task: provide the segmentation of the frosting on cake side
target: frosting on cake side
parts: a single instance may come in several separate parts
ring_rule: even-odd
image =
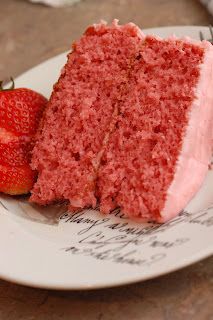
[[[213,46],[208,42],[203,40],[202,45],[205,51],[204,61],[201,66],[200,79],[196,89],[196,98],[192,105],[191,111],[189,117],[189,123],[186,132],[182,148],[177,162],[175,175],[172,183],[167,192],[167,196],[164,208],[161,212],[161,218],[159,218],[159,222],[164,222],[172,218],[185,207],[192,198],[195,193],[201,186],[207,173],[212,151],[212,139],[213,117],[213,95],[209,93],[213,87]]]

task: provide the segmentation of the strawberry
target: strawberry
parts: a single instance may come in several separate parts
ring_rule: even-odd
[[[4,90],[0,91],[0,127],[4,128],[9,131],[17,135],[32,135],[36,132],[40,118],[47,100],[40,94],[36,92],[29,89],[23,88],[17,88],[19,89]]]
[[[31,153],[34,143],[34,136],[37,130],[42,113],[47,101],[41,94],[26,88],[22,88],[14,89],[14,83],[12,79],[12,88],[3,90],[1,80],[0,82],[0,192],[16,195],[28,193],[31,189],[35,181],[36,174],[30,167]]]
[[[0,141],[0,165],[18,166],[23,166],[21,165],[29,164],[30,160],[30,152],[32,148],[32,146],[28,143],[22,143],[18,141],[14,141],[16,142],[2,143]]]
[[[3,192],[12,195],[17,195],[26,194],[31,190],[36,178],[36,174],[30,167],[28,163],[27,165],[14,167],[0,165],[0,192]]]

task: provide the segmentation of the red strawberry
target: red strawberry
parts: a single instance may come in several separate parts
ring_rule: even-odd
[[[11,195],[15,195],[26,194],[31,190],[36,178],[36,173],[32,170],[28,164],[27,165],[14,167],[0,165],[0,192],[3,192]]]
[[[29,164],[30,160],[30,152],[32,149],[32,142],[30,137],[24,136],[17,136],[13,133],[10,132],[3,128],[0,128],[0,164],[4,165],[19,166],[26,164]]]
[[[36,132],[40,118],[47,101],[45,97],[38,93],[29,89],[23,88],[17,88],[19,89],[1,90],[0,88],[0,127],[5,129],[17,135],[32,135]]]
[[[47,101],[43,96],[38,93],[26,88],[14,89],[14,85],[13,87],[4,91],[2,87],[2,82],[0,82],[0,192],[2,192],[14,195],[29,193],[35,181],[36,174],[30,167],[31,151],[34,143],[33,139],[38,127],[39,121]]]
[[[32,148],[30,144],[28,143],[22,143],[18,141],[16,142],[3,143],[0,143],[0,165],[19,166],[25,165],[30,163],[30,152]]]

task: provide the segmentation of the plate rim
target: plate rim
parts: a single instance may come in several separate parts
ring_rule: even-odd
[[[203,250],[198,251],[197,253],[189,257],[193,257],[193,259],[188,260],[185,258],[178,266],[174,266],[164,271],[159,272],[154,275],[150,274],[146,276],[140,277],[140,276],[136,278],[122,281],[122,280],[110,282],[99,284],[75,285],[65,284],[56,284],[48,282],[37,283],[34,281],[31,282],[20,277],[19,280],[18,278],[5,275],[0,272],[0,279],[11,283],[25,286],[38,289],[56,290],[65,291],[73,290],[74,291],[89,291],[103,289],[115,288],[143,282],[147,281],[171,274],[184,269],[192,265],[208,258],[212,256],[212,248],[209,246],[205,253],[203,255]]]

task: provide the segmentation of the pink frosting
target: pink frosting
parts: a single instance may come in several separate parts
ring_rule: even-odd
[[[193,103],[189,117],[189,121],[184,140],[182,149],[177,162],[175,174],[173,181],[168,190],[165,205],[160,217],[159,222],[164,222],[176,216],[188,203],[199,189],[203,182],[208,170],[208,165],[211,157],[212,149],[212,145],[213,111],[213,97],[212,93],[213,87],[213,47],[209,42],[203,41],[202,46],[205,51],[205,56],[204,61],[201,67],[201,73],[199,82],[196,91],[196,99]]]

